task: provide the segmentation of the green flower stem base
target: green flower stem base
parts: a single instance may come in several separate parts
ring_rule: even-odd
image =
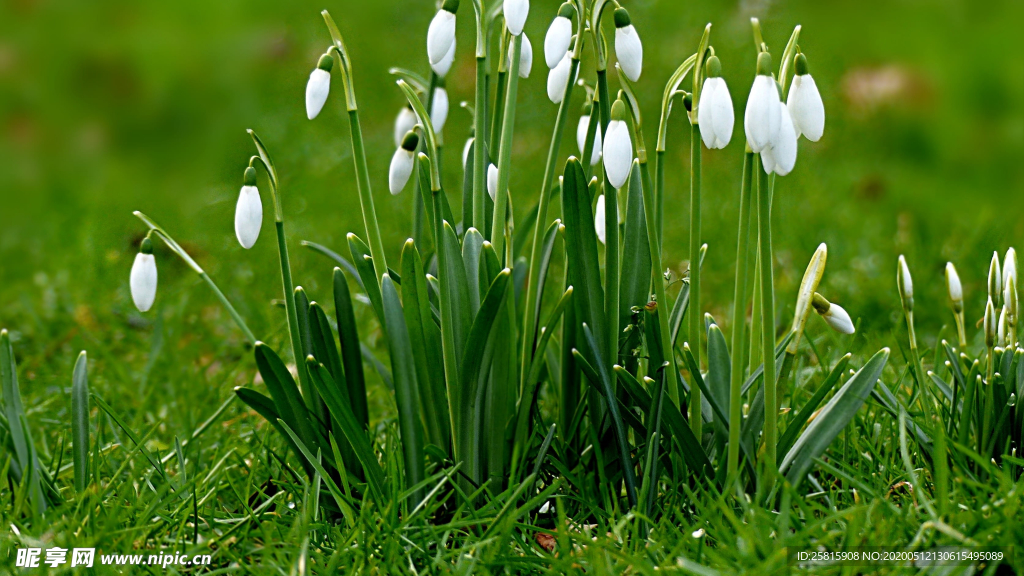
[[[605,171],[604,188],[606,196],[605,201],[606,242],[605,247],[605,312],[607,327],[605,347],[607,347],[607,361],[612,364],[618,364],[619,306],[619,288],[618,191],[610,184]],[[601,117],[602,142],[607,142],[607,130],[610,119],[610,109],[611,105],[606,70],[600,68],[597,72]]]
[[[776,389],[774,345],[775,347],[774,286],[773,256],[770,218],[771,202],[768,176],[757,162],[754,168],[758,176],[758,228],[760,237],[759,254],[761,304],[762,352],[764,367],[763,375],[764,387],[764,468],[769,476],[769,485],[777,472],[777,421],[778,407]]]
[[[690,286],[689,301],[687,313],[689,321],[689,338],[697,369],[700,370],[702,322],[700,294],[700,274],[699,255],[701,243],[701,140],[698,123],[692,123],[690,132],[691,138],[691,171],[690,258],[689,268]],[[695,437],[700,439],[702,431],[702,408],[700,388],[695,385],[691,387],[690,404],[690,425]],[[701,374],[693,374],[692,379],[701,378]]]
[[[516,111],[516,104],[522,46],[522,35],[514,36],[511,67],[508,76],[508,85],[504,108],[501,131],[498,170],[498,179],[491,234],[491,242],[500,258],[505,254],[506,219],[508,203],[508,186],[510,178],[511,151]],[[510,261],[505,265],[511,265]]]
[[[730,420],[727,462],[727,477],[732,478],[738,468],[740,433],[742,421],[741,408],[742,404],[741,391],[744,374],[743,354],[745,335],[745,316],[747,296],[749,236],[751,205],[751,190],[752,168],[754,164],[753,153],[748,151],[744,156],[740,195],[740,210],[736,262],[736,273],[732,321],[731,347]]]
[[[472,221],[465,229],[471,226],[477,228],[482,234],[486,232],[486,182],[487,152],[484,145],[486,141],[486,90],[487,86],[486,71],[486,57],[478,57],[476,61],[476,77],[474,131],[473,172],[472,205]]]

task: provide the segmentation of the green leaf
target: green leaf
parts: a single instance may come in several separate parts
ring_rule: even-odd
[[[459,243],[454,231],[448,222],[443,222],[439,227],[442,238],[439,243],[438,265],[439,269],[442,348],[446,381],[451,386],[461,381],[459,369],[463,362],[465,344],[472,324],[470,309],[469,285]],[[460,406],[459,402],[464,399],[458,393],[454,394],[449,390],[449,402],[454,406]]]
[[[334,339],[333,333],[325,313],[318,303],[314,302],[309,305],[312,350],[310,354],[326,367],[337,385],[339,394],[346,400],[350,400],[346,379],[339,354]],[[362,473],[350,444],[342,440],[339,451],[346,468],[357,474]],[[329,413],[318,392],[318,397],[323,411],[321,418],[326,424],[329,420]]]
[[[76,492],[80,494],[86,489],[89,483],[89,472],[88,468],[89,452],[89,394],[87,368],[87,353],[83,350],[79,355],[74,367],[71,392],[71,402],[74,476]]]
[[[638,165],[635,161],[629,180],[621,260],[622,265],[621,274],[619,316],[619,326],[623,327],[629,325],[632,315],[632,308],[645,306],[650,298],[651,270],[652,265],[643,202],[643,190],[641,180],[641,172]]]
[[[462,249],[462,257],[466,272],[467,279],[469,284],[468,289],[469,298],[472,314],[476,316],[482,296],[480,268],[482,246],[484,242],[483,236],[475,228],[471,228],[464,233]]]
[[[137,435],[113,410],[109,405],[98,396],[94,394],[92,396],[96,403],[117,425],[135,444],[161,478],[170,485],[174,485],[167,476],[160,462],[146,449],[144,444]]]
[[[353,262],[359,274],[363,286],[377,316],[379,322],[383,325],[383,314],[379,282],[376,276],[368,246],[353,233],[348,233],[347,238]]]
[[[853,418],[857,412],[870,395],[888,359],[889,353],[888,348],[883,348],[870,359],[833,397],[821,410],[795,442],[782,461],[779,472],[785,473],[788,481],[795,486],[800,483],[813,464],[814,459],[820,457],[832,442]]]
[[[339,268],[335,268],[333,275],[333,290],[336,318],[339,336],[342,363],[344,368],[345,382],[350,400],[353,414],[363,429],[368,428],[368,411],[365,380],[359,336],[346,274]]]
[[[713,398],[718,405],[723,411],[724,418],[719,418],[716,411],[714,430],[723,444],[728,438],[728,408],[730,404],[731,362],[727,343],[722,331],[716,324],[712,323],[707,329],[707,354],[708,369],[706,382],[708,390],[705,394]],[[710,314],[705,317],[710,319]]]
[[[543,238],[540,254],[540,264],[538,268],[538,277],[536,281],[536,294],[534,310],[534,321],[533,326],[538,327],[540,326],[542,304],[544,291],[556,241],[560,234],[564,237],[564,227],[557,218],[548,228]],[[533,333],[527,341],[532,345],[536,342],[537,335]],[[537,357],[538,353],[534,350],[533,357]]]
[[[332,477],[322,465],[319,458],[313,456],[308,447],[303,443],[301,439],[284,421],[279,419],[279,424],[283,429],[287,437],[290,437],[298,450],[316,471],[319,475],[320,479],[324,481],[335,500],[341,510],[351,509],[341,491],[334,481]]]
[[[562,200],[566,234],[566,253],[569,264],[570,285],[574,286],[576,315],[575,322],[588,324],[599,337],[597,350],[607,350],[602,341],[606,332],[606,325],[604,307],[604,290],[602,286],[594,221],[589,192],[585,176],[578,160],[570,158],[566,164],[563,176],[563,191]]]
[[[293,296],[295,300],[296,318],[298,327],[300,344],[303,357],[314,354],[310,324],[309,309],[310,301],[303,288],[299,286],[295,288]],[[314,389],[301,391],[308,410],[322,421],[326,420],[322,402]],[[297,363],[297,370],[302,370],[301,363]],[[300,377],[300,384],[306,381]]]
[[[345,269],[350,276],[354,277],[360,288],[365,291],[365,289],[359,276],[356,267],[347,259],[329,248],[320,244],[308,241],[302,241],[301,245],[321,254],[329,258]]]
[[[7,330],[0,330],[0,378],[4,402],[5,413],[7,417],[9,428],[21,471],[27,476],[29,494],[33,503],[33,512],[40,515],[45,509],[47,505],[40,486],[40,469],[36,451],[32,442],[31,435],[23,407],[17,377],[16,360]]]
[[[801,429],[842,376],[852,356],[849,352],[841,358],[834,368],[815,392],[811,399],[802,406],[798,414],[792,419],[777,446],[777,454],[784,454],[788,453]]]
[[[308,412],[294,379],[283,362],[273,349],[262,342],[257,342],[254,348],[254,354],[258,370],[266,385],[275,404],[276,410],[282,419],[307,440],[308,444],[313,444],[313,433]]]

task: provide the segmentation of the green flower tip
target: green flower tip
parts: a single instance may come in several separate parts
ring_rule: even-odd
[[[244,171],[243,180],[243,186],[256,186],[257,182],[257,174],[255,168],[249,165]]]
[[[803,53],[799,53],[795,56],[794,61],[795,71],[796,75],[806,75],[810,72],[808,70],[807,59]]]
[[[771,75],[772,62],[771,55],[767,52],[762,52],[758,55],[757,64],[757,75]]]
[[[317,68],[325,71],[330,72],[333,66],[334,60],[330,53],[331,52],[325,52],[318,60]]]
[[[820,294],[815,292],[812,297],[811,303],[814,308],[819,314],[823,315],[828,312],[832,304]]]
[[[691,112],[693,104],[693,98],[692,93],[686,92],[683,97],[683,103],[685,108],[687,112]]]
[[[616,100],[611,108],[611,120],[616,121],[626,121],[626,107],[624,102],[621,98]]]
[[[153,244],[148,235],[143,240],[140,245],[140,253],[149,255],[153,254]]]
[[[441,8],[453,14],[457,13],[458,7],[459,9],[460,0],[445,0]]]
[[[627,26],[631,25],[631,20],[628,12],[625,8],[619,7],[614,12],[614,22],[616,28],[623,28]]]
[[[571,20],[575,11],[575,9],[571,2],[564,2],[560,7],[558,11],[557,16],[567,18]]]
[[[589,100],[585,100],[582,106],[582,116],[591,116],[593,109],[593,103]]]
[[[706,77],[710,78],[721,77],[721,63],[717,56],[711,55],[706,61],[705,67]]]
[[[401,146],[404,150],[411,152],[415,151],[418,146],[419,142],[419,137],[414,131],[410,131],[405,134]]]

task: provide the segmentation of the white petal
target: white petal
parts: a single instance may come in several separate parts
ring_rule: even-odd
[[[774,79],[765,75],[758,75],[753,84],[748,99],[744,115],[744,129],[747,140],[753,152],[759,152],[773,141],[777,136],[781,121],[779,103],[780,102]]]
[[[631,25],[616,29],[615,38],[615,49],[616,57],[624,73],[631,81],[635,82],[639,79],[642,69],[643,51],[642,44],[633,25]]]
[[[260,196],[256,186],[242,186],[236,206],[235,219],[235,227],[236,237],[243,248],[250,249],[257,241],[262,225],[263,211]]]
[[[702,138],[709,149],[722,149],[730,142],[734,124],[734,113],[730,94],[724,80],[719,77],[707,79],[704,84],[698,108],[698,121]]]
[[[415,159],[414,153],[403,148],[399,147],[394,154],[391,161],[389,172],[389,189],[392,195],[397,195],[403,190],[411,175],[414,167]]]
[[[797,135],[802,135],[811,141],[818,141],[822,135],[825,121],[825,113],[821,96],[811,75],[795,75],[791,85],[787,103]]]
[[[437,13],[429,25],[427,36],[427,49],[428,59],[431,65],[441,62],[452,47],[455,41],[456,18],[454,14],[441,8]]]
[[[843,308],[833,302],[827,311],[823,316],[828,325],[838,332],[845,334],[853,334],[855,331],[855,327],[848,313]]]
[[[496,194],[498,183],[498,168],[493,164],[489,164],[487,175],[487,190],[492,202],[496,200]]]
[[[467,140],[462,152],[462,161],[463,169],[465,170],[467,166],[468,161],[471,148],[475,139],[471,137]]]
[[[449,71],[454,61],[456,46],[454,39],[448,51],[440,61],[436,63],[432,63],[431,66],[432,70],[440,77],[445,77]]]
[[[605,168],[608,179],[614,188],[620,188],[627,182],[633,159],[633,149],[628,126],[625,121],[613,120],[608,124],[603,150]]]
[[[550,71],[547,80],[547,93],[549,98],[552,103],[557,104],[561,103],[569,80],[569,76],[571,69],[571,53],[566,52],[557,66]]]
[[[406,134],[410,131],[414,129],[418,121],[414,112],[407,107],[403,107],[396,118],[394,126],[394,135],[395,147],[400,147]]]
[[[544,48],[546,65],[551,69],[558,65],[564,55],[569,49],[571,41],[572,31],[572,24],[570,19],[563,17],[556,17],[550,25],[545,37]]]
[[[913,298],[913,284],[912,277],[904,256],[900,254],[898,261],[899,273],[902,279],[903,289],[903,295],[906,297]]]
[[[449,98],[446,89],[442,87],[438,87],[435,89],[430,117],[435,132],[438,133],[442,132],[448,116],[449,110]]]
[[[510,33],[514,36],[522,34],[523,30],[530,8],[529,0],[504,0],[503,7],[503,12],[507,27]]]
[[[317,67],[311,73],[306,87],[305,100],[307,115],[308,119],[312,120],[319,114],[323,107],[329,94],[330,82],[330,73]]]
[[[579,122],[577,129],[577,142],[581,157],[585,151],[586,139],[589,128],[591,116],[581,116]],[[595,135],[591,158],[591,166],[596,165],[599,161],[601,157],[602,141],[600,126],[595,130]]]
[[[781,122],[777,136],[772,146],[772,155],[776,163],[775,173],[781,176],[787,175],[793,168],[797,159],[797,138],[787,106],[779,104]]]
[[[532,69],[533,59],[533,51],[532,44],[527,36],[523,33],[522,38],[522,44],[520,58],[519,78],[528,78]],[[514,46],[510,43],[509,47],[508,60],[510,66],[513,59],[513,50]]]
[[[946,266],[947,285],[950,299],[955,302],[963,301],[963,292],[962,285],[957,272],[951,261]]]
[[[605,195],[601,194],[597,200],[595,210],[594,224],[597,237],[602,244],[606,243]]]
[[[133,264],[130,275],[130,287],[133,300],[139,312],[145,312],[149,310],[154,302],[157,288],[157,270],[154,255],[138,253]]]
[[[1005,290],[1009,288],[1011,278],[1016,287],[1018,283],[1017,276],[1017,257],[1014,248],[1010,247],[1005,254],[1002,270],[1002,283]]]
[[[773,155],[771,145],[763,147],[760,153],[762,167],[766,174],[772,174],[776,167],[776,162]]]

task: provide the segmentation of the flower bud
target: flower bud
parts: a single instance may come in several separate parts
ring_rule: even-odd
[[[429,26],[427,36],[427,48],[428,60],[432,68],[440,75],[444,75],[436,69],[449,55],[454,56],[456,21],[456,14],[460,0],[446,0],[442,9],[438,11]]]
[[[579,119],[576,136],[578,147],[582,157],[585,151],[586,140],[589,129],[592,116],[587,110]],[[592,167],[597,164],[601,157],[602,139],[600,125],[595,131],[595,135],[590,163]]]
[[[560,104],[564,96],[570,77],[572,52],[565,52],[557,65],[549,71],[547,82],[547,93],[550,101],[555,104]]]
[[[594,221],[595,230],[597,237],[602,244],[606,243],[605,197],[602,193],[598,198],[596,203]]]
[[[1002,279],[1004,294],[1004,303],[1007,298],[1005,293],[1009,287],[1011,280],[1015,286],[1018,284],[1017,277],[1017,257],[1014,247],[1009,247],[1004,258],[1001,277]]]
[[[547,31],[544,44],[545,62],[549,69],[556,67],[570,47],[573,30],[571,20],[574,9],[571,3],[565,1],[560,8],[556,17],[552,22]]]
[[[607,126],[603,150],[604,163],[607,177],[612,186],[617,189],[622,187],[628,179],[633,159],[633,148],[629,128],[625,120],[625,103],[619,98],[611,108],[611,120]]]
[[[400,193],[407,183],[413,171],[415,164],[415,152],[419,142],[418,134],[411,131],[407,133],[401,146],[397,149],[392,158],[389,171],[389,189],[392,195],[396,195]]]
[[[642,44],[626,9],[619,7],[614,12],[614,21],[616,29],[615,36],[615,53],[623,73],[633,82],[637,82],[642,72],[643,49]]]
[[[524,79],[528,78],[532,69],[533,57],[533,51],[532,44],[527,36],[523,33],[522,38],[522,43],[520,57],[519,77]],[[513,51],[514,45],[510,43],[508,57],[510,65],[514,56]]]
[[[136,256],[130,274],[130,289],[133,300],[139,312],[147,312],[153,305],[155,298],[157,286],[157,270],[151,241],[148,236],[141,242],[140,251]]]
[[[498,186],[498,169],[493,163],[488,165],[487,176],[487,190],[492,202],[496,201],[496,194]]]
[[[311,73],[307,84],[305,98],[307,117],[311,120],[315,118],[319,114],[323,107],[329,94],[330,84],[330,71],[333,65],[333,59],[330,53],[326,53],[320,57],[317,67]]]
[[[503,10],[506,26],[513,36],[518,36],[522,33],[530,8],[529,0],[504,0],[503,6]]]
[[[988,294],[997,307],[1001,305],[1001,301],[1003,286],[998,253],[994,251],[990,266],[988,277]]]
[[[467,139],[462,152],[462,164],[464,171],[467,167],[469,158],[469,155],[476,137],[471,137]]]
[[[848,313],[839,305],[831,303],[818,293],[815,292],[812,299],[812,305],[817,313],[825,320],[828,325],[838,332],[847,335],[855,333],[855,327]]]
[[[235,227],[236,237],[243,248],[250,249],[258,239],[262,224],[263,212],[260,195],[256,183],[256,170],[250,165],[244,172],[243,182],[236,205],[235,220]]]
[[[990,295],[987,301],[985,310],[984,323],[984,332],[986,345],[989,349],[996,345],[997,338],[997,327],[998,321],[993,300]]]
[[[435,133],[439,134],[442,132],[448,116],[449,110],[449,99],[448,94],[444,86],[438,86],[435,88],[430,116],[431,123]]]
[[[709,149],[722,149],[730,142],[734,125],[734,111],[730,93],[724,79],[720,76],[721,66],[716,56],[711,56],[708,60],[707,67],[707,78],[703,84],[699,101],[697,117],[702,139]]]
[[[960,314],[963,310],[963,292],[962,285],[955,267],[952,262],[947,262],[945,273],[948,291],[952,307],[955,313]]]
[[[816,142],[822,137],[825,120],[825,113],[822,100],[814,80],[807,70],[806,58],[802,53],[795,56],[795,66],[796,74],[792,81],[787,101],[787,105],[798,137],[802,135],[811,141]]]
[[[1007,337],[1007,311],[1005,307],[1000,310],[997,327],[996,345],[1002,346],[1005,345]]]
[[[898,259],[898,266],[897,283],[898,289],[904,309],[908,312],[912,312],[914,307],[913,294],[913,284],[910,271],[904,256],[900,255]]]
[[[771,57],[766,53],[761,53],[758,58],[758,74],[755,79],[749,95],[744,115],[744,128],[747,141],[753,151],[759,153],[777,139],[782,122],[780,100],[775,80],[770,75]],[[768,71],[762,71],[767,67]]]
[[[417,116],[410,106],[403,107],[397,116],[395,121],[393,130],[395,147],[400,147],[406,134],[414,129],[418,122]]]

